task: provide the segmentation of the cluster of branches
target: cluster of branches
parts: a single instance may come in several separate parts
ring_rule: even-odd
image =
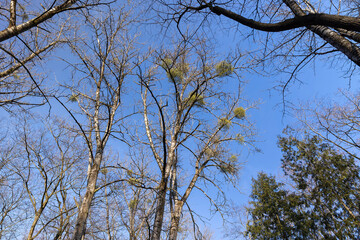
[[[0,16],[0,57],[1,61],[0,70],[0,106],[8,109],[12,106],[40,105],[44,103],[44,98],[48,101],[45,91],[41,86],[45,76],[37,71],[40,67],[41,62],[49,52],[60,46],[64,43],[71,40],[72,36],[68,34],[74,30],[75,26],[70,23],[70,14],[65,14],[81,10],[86,11],[96,6],[109,4],[110,1],[91,0],[87,1],[68,0],[66,1],[23,1],[12,0],[8,1],[1,1]],[[33,98],[41,95],[42,99],[35,101]],[[25,100],[30,98],[31,96],[31,100]]]
[[[163,222],[166,215],[165,211],[167,199],[170,218],[168,239],[177,239],[181,217],[186,206],[192,218],[194,218],[191,206],[187,205],[188,198],[195,189],[203,193],[220,213],[225,200],[221,186],[222,179],[236,182],[236,177],[241,165],[237,154],[229,152],[228,144],[233,142],[252,145],[253,127],[246,119],[246,112],[254,105],[242,106],[247,103],[242,101],[240,93],[240,86],[237,94],[222,87],[224,83],[233,84],[228,78],[241,69],[239,63],[240,59],[238,55],[232,59],[216,62],[207,50],[206,41],[201,41],[196,44],[188,42],[182,42],[173,50],[156,52],[155,65],[150,71],[140,74],[142,89],[143,114],[147,139],[138,140],[149,146],[160,173],[156,188],[157,193],[154,224],[151,239],[159,239],[162,233]],[[206,190],[207,185],[213,186],[224,198],[215,200]],[[192,170],[187,170],[185,176],[182,169],[183,165]],[[163,78],[164,72],[168,78],[166,83]],[[165,93],[163,89],[167,89]]]
[[[242,100],[238,72],[241,68],[240,56],[233,56],[218,62],[209,50],[205,40],[185,40],[175,45],[173,50],[160,50],[143,53],[132,30],[138,20],[132,16],[136,6],[125,5],[121,7],[105,8],[98,12],[85,11],[77,15],[86,23],[70,30],[78,37],[71,42],[67,37],[63,49],[73,54],[63,59],[72,73],[71,79],[61,81],[54,91],[44,94],[45,98],[55,103],[68,113],[68,117],[55,120],[33,116],[29,112],[22,118],[16,118],[20,126],[14,136],[22,144],[17,146],[6,137],[2,141],[7,148],[2,151],[0,188],[4,191],[12,186],[11,194],[2,195],[1,236],[8,238],[39,238],[70,239],[99,238],[160,239],[164,237],[175,239],[190,233],[189,221],[193,224],[193,234],[195,238],[204,238],[197,223],[196,212],[187,202],[194,188],[203,193],[217,211],[221,211],[226,200],[221,185],[226,179],[234,183],[241,164],[237,152],[230,153],[229,143],[234,142],[244,145],[252,146],[253,128],[247,117],[247,112],[254,106]],[[117,146],[115,150],[121,157],[111,154],[110,139],[128,143],[121,148]],[[141,101],[137,111],[130,110],[130,100],[136,100],[136,91]],[[27,71],[30,62],[18,62],[16,72],[22,67]],[[223,198],[213,198],[207,189],[218,191]],[[136,89],[130,96],[124,93],[124,87]],[[36,88],[42,91],[38,85],[24,92],[32,94]],[[30,72],[23,79],[34,79]],[[225,84],[233,84],[235,88],[227,89]],[[14,77],[10,72],[3,79]],[[63,11],[72,9],[69,4]],[[31,205],[33,209],[21,207]],[[33,25],[40,32],[44,30]],[[14,86],[18,83],[10,82]],[[3,104],[10,105],[10,101]]]
[[[11,0],[1,5],[0,20],[3,24],[0,33],[0,57],[3,61],[0,67],[0,107],[7,107],[15,105],[38,105],[52,100],[58,102],[68,114],[73,125],[60,118],[38,120],[42,117],[27,115],[18,119],[19,124],[11,142],[7,136],[2,139],[0,170],[0,192],[2,213],[0,217],[0,238],[48,238],[61,239],[106,238],[111,239],[125,237],[132,239],[178,239],[180,234],[187,235],[188,221],[192,223],[194,238],[202,239],[195,212],[187,202],[194,189],[203,194],[218,212],[222,212],[226,199],[221,185],[228,181],[236,185],[237,174],[241,166],[237,153],[230,152],[232,142],[252,146],[253,128],[247,117],[248,110],[255,106],[243,101],[237,74],[241,67],[241,57],[235,55],[220,61],[211,54],[205,40],[184,39],[171,50],[165,49],[143,53],[132,28],[137,20],[132,15],[136,5],[124,5],[120,8],[104,7],[101,12],[91,12],[92,7],[111,3],[104,1],[77,1],[73,0],[46,2],[36,4]],[[317,35],[346,56],[356,65],[360,65],[359,35],[360,25],[356,14],[351,7],[344,11],[339,7],[326,13],[314,8],[307,0],[301,3],[286,0],[279,6],[274,2],[261,3],[257,0],[255,11],[239,1],[223,2],[198,0],[169,2],[163,3],[171,8],[171,19],[180,24],[187,14],[200,13],[221,15],[253,29],[268,32],[286,31],[304,28]],[[44,56],[62,44],[73,56],[64,60],[72,70],[72,79],[61,82],[56,91],[44,91],[41,74],[34,74]],[[336,220],[325,224],[326,230],[317,229],[305,236],[312,236],[319,232],[325,237],[336,235],[343,227],[336,218],[352,222],[343,228],[354,229],[351,224],[358,224],[357,209],[347,201],[358,196],[354,194],[344,196],[349,199],[340,198],[338,194],[324,204],[331,218]],[[334,135],[333,142],[343,141],[342,150],[350,152],[348,146],[357,147],[357,142],[351,133],[358,124],[356,118],[346,118],[345,125],[352,128]],[[310,203],[322,200],[307,193],[316,191],[309,187],[313,179],[304,179],[303,175],[298,175],[299,188],[304,194],[293,198],[309,208]],[[349,158],[339,155],[327,146],[322,146],[322,151],[332,156],[324,160],[347,162],[355,169],[353,162],[356,154]],[[85,23],[75,27],[69,16],[59,25],[60,14],[74,10]],[[109,150],[112,138],[126,142],[118,157]],[[287,202],[284,218],[273,224],[281,227],[295,205]],[[275,190],[280,187],[271,178],[261,175],[261,185],[265,182]],[[136,100],[135,92],[139,92],[140,104],[130,111],[130,100]],[[317,55],[326,44],[313,48],[305,58]],[[39,95],[46,99],[36,103],[32,97],[28,102],[23,99]],[[283,139],[285,152],[291,154],[290,143]],[[135,86],[131,96],[124,95],[124,91]],[[249,232],[258,230],[256,223],[249,225]],[[280,197],[290,199],[287,191],[281,191]],[[311,143],[315,148],[320,144],[315,137]],[[352,177],[357,185],[357,177],[346,173],[344,178]],[[297,41],[304,35],[294,31]],[[296,172],[296,164],[285,169]],[[293,233],[282,232],[282,237],[286,238]],[[329,234],[328,225],[336,227]],[[28,118],[33,118],[36,124],[29,123]],[[217,192],[214,199],[209,192]],[[328,125],[327,132],[334,133]],[[311,225],[317,222],[305,221]]]
[[[256,63],[263,68],[266,67],[270,73],[278,72],[290,74],[289,79],[282,84],[284,89],[288,86],[289,82],[297,77],[297,73],[316,57],[327,56],[326,61],[346,70],[350,76],[360,64],[360,51],[359,47],[360,39],[359,27],[360,25],[357,1],[328,1],[312,2],[308,0],[296,1],[292,0],[274,1],[270,0],[244,1],[193,1],[181,0],[179,1],[160,1],[165,7],[161,14],[166,22],[176,22],[180,33],[190,24],[197,23],[195,29],[199,30],[199,26],[204,26],[211,31],[215,29],[221,29],[225,33],[231,29],[237,30],[243,38],[239,38],[239,42],[245,38],[251,37],[256,43],[265,46],[256,55]],[[250,51],[258,51],[257,48]],[[346,61],[337,61],[341,59]]]

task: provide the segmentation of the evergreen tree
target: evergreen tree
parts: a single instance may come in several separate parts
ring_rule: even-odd
[[[360,204],[359,181],[359,168],[353,157],[345,155],[337,151],[335,147],[323,141],[316,136],[306,136],[302,141],[290,134],[279,138],[279,145],[283,153],[282,165],[285,175],[293,187],[292,191],[283,183],[277,182],[274,176],[269,176],[264,173],[260,173],[257,179],[253,181],[251,206],[248,210],[252,219],[248,222],[245,234],[253,239],[360,239],[360,223],[359,208]]]

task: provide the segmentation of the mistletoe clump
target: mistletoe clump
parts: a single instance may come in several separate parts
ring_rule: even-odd
[[[70,95],[70,96],[68,100],[71,102],[77,102],[78,100],[78,96],[79,95],[74,94]]]
[[[160,65],[166,72],[167,76],[170,81],[175,81],[176,83],[180,83],[185,77],[187,73],[188,73],[190,68],[188,63],[185,62],[181,63],[175,63],[172,59],[168,58],[164,58],[163,60],[162,58]]]
[[[140,201],[136,198],[132,199],[129,203],[129,206],[131,209],[135,209],[139,202]]]
[[[234,163],[229,163],[223,162],[219,164],[220,171],[223,173],[229,174],[231,175],[235,175],[237,173],[238,169]]]
[[[246,114],[246,110],[242,107],[237,107],[239,108],[235,108],[234,111],[233,111],[236,118],[241,119],[245,118]]]
[[[218,77],[223,77],[231,75],[234,71],[234,66],[233,68],[232,64],[227,61],[222,61],[217,64],[216,63],[215,69],[216,73],[220,76]]]
[[[204,96],[201,94],[193,93],[188,97],[187,101],[189,105],[193,105],[193,104],[198,107],[203,107],[205,104]]]
[[[221,127],[226,130],[227,130],[229,129],[231,125],[231,121],[229,119],[225,118],[220,118],[218,122],[220,126]]]

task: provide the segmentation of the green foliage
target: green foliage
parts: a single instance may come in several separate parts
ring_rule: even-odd
[[[163,59],[162,60],[162,61],[160,65],[165,69],[171,69],[173,65],[173,60],[169,58],[165,58]]]
[[[249,211],[252,219],[248,222],[245,234],[252,239],[298,239],[312,239],[307,231],[311,225],[311,221],[302,215],[301,211],[298,211],[298,208],[302,203],[301,199],[295,195],[283,189],[283,184],[276,182],[275,177],[263,173],[259,173],[258,178],[253,180],[251,198],[254,200],[249,203],[252,205]]]
[[[169,80],[173,80],[178,83],[179,83],[183,80],[184,76],[184,72],[177,68],[172,68],[167,71],[167,78],[168,76]]]
[[[233,68],[232,64],[227,61],[222,61],[217,64],[216,63],[215,69],[216,73],[220,76],[218,77],[223,77],[231,75],[234,71],[234,66]]]
[[[353,157],[344,155],[335,150],[329,143],[324,143],[317,137],[306,136],[304,140],[299,140],[291,136],[279,138],[279,145],[283,151],[282,167],[286,175],[295,187],[292,191],[286,189],[283,183],[277,183],[274,177],[262,173],[253,182],[251,207],[248,209],[252,219],[248,223],[246,234],[253,239],[318,239],[319,235],[323,239],[360,239],[360,194],[358,190],[360,186],[360,168],[355,162]]]
[[[231,155],[230,159],[229,157],[229,162],[232,162],[233,163],[238,161],[238,157],[235,155]]]
[[[165,59],[161,59],[160,65],[166,72],[168,79],[177,83],[181,83],[186,76],[189,71],[190,68],[188,63],[184,62],[175,62],[170,58],[163,58]]]
[[[182,63],[177,65],[177,66],[184,74],[188,74],[189,70],[190,70],[190,66],[189,63],[184,62]]]
[[[246,110],[242,107],[237,107],[239,108],[235,108],[233,112],[234,112],[234,116],[239,119],[243,119],[246,115]]]
[[[187,99],[186,102],[187,100],[188,105],[193,105],[199,107],[203,107],[205,104],[204,96],[202,95],[200,95],[196,93],[191,93]]]
[[[226,174],[235,175],[237,174],[240,168],[238,164],[238,158],[236,155],[232,155],[226,160],[228,161],[223,161],[219,162],[218,166],[221,172]]]
[[[209,148],[205,150],[205,156],[208,158],[217,158],[220,154],[219,152],[214,149]]]
[[[218,120],[218,123],[220,126],[221,127],[225,130],[228,130],[229,129],[231,125],[231,121],[229,119],[225,118],[222,118]]]

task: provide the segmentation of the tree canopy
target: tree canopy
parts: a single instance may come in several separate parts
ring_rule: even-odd
[[[279,145],[283,153],[282,166],[286,179],[285,183],[278,182],[275,177],[261,172],[257,178],[253,180],[251,200],[249,210],[251,218],[248,222],[246,235],[254,239],[355,239],[360,237],[359,224],[360,224],[359,211],[360,195],[358,191],[360,182],[360,168],[353,157],[340,153],[329,143],[322,141],[319,137],[306,135],[301,141],[292,135],[279,137]]]

